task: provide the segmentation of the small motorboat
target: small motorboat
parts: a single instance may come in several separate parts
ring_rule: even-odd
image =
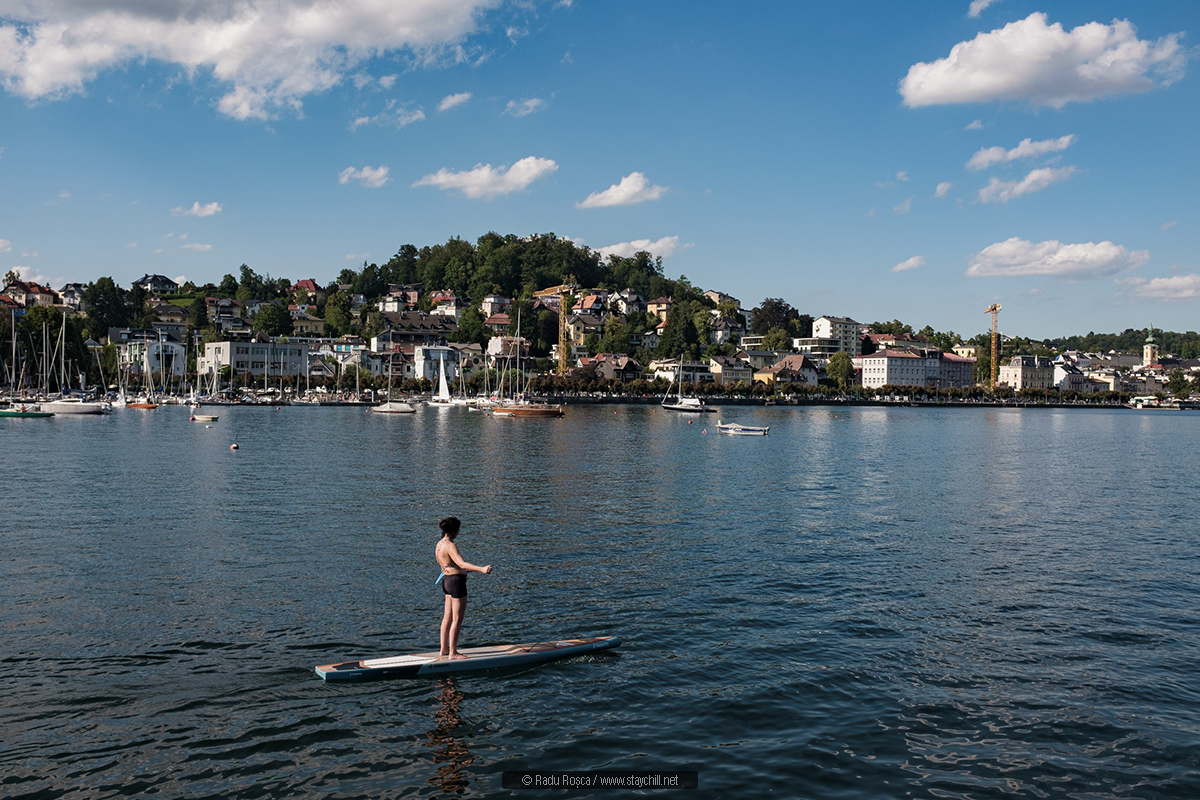
[[[720,433],[732,435],[753,436],[766,436],[769,432],[769,426],[747,426],[734,423],[724,423],[719,421],[717,426]]]

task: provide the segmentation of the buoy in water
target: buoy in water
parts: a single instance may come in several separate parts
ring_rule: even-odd
[[[230,445],[230,449],[233,450],[237,450],[239,449],[239,445],[235,443],[234,443]]]

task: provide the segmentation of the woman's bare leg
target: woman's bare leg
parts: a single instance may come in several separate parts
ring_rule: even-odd
[[[448,612],[451,616],[448,633],[449,641],[449,656],[453,659],[464,659],[468,657],[459,653],[457,647],[462,623],[465,613],[467,598],[452,598],[448,596]]]

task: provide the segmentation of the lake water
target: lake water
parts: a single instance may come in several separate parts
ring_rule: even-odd
[[[769,438],[715,436],[715,416],[686,418],[647,407],[570,407],[562,420],[505,420],[463,410],[422,408],[415,416],[372,415],[355,408],[220,408],[213,426],[190,422],[180,406],[94,418],[0,419],[0,586],[0,795],[11,798],[215,797],[223,798],[627,797],[617,790],[502,790],[503,770],[697,770],[699,790],[643,790],[643,796],[881,798],[1193,798],[1200,795],[1200,587],[1197,558],[1200,415],[1182,412],[952,408],[727,408],[725,419],[772,426]],[[462,646],[619,634],[621,649],[519,671],[361,684],[323,684],[311,670],[318,663],[436,648],[443,597],[433,584],[437,519],[452,513],[464,519],[463,555],[496,571],[473,579]]]

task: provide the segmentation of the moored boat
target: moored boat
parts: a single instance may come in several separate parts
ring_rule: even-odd
[[[42,411],[38,405],[19,405],[0,410],[0,417],[7,418],[46,418],[55,416],[53,412]]]
[[[766,436],[769,432],[769,426],[746,426],[735,423],[725,423],[718,421],[718,429],[720,433],[732,435],[755,436]]]
[[[374,413],[388,413],[392,414],[401,413],[415,413],[415,407],[406,402],[390,400],[375,406],[372,406],[369,410]]]
[[[55,400],[42,402],[42,410],[58,414],[77,415],[96,415],[111,412],[111,405],[106,401],[87,401],[76,398],[62,398]]]
[[[716,409],[708,407],[702,398],[691,396],[684,397],[682,393],[682,374],[683,358],[681,354],[675,381],[679,386],[678,394],[673,402],[668,402],[670,398],[670,387],[661,405],[663,409],[679,412],[690,413],[715,413]]]
[[[555,405],[544,403],[510,403],[496,406],[491,409],[491,413],[496,416],[519,417],[562,417],[564,413],[561,405]]]

